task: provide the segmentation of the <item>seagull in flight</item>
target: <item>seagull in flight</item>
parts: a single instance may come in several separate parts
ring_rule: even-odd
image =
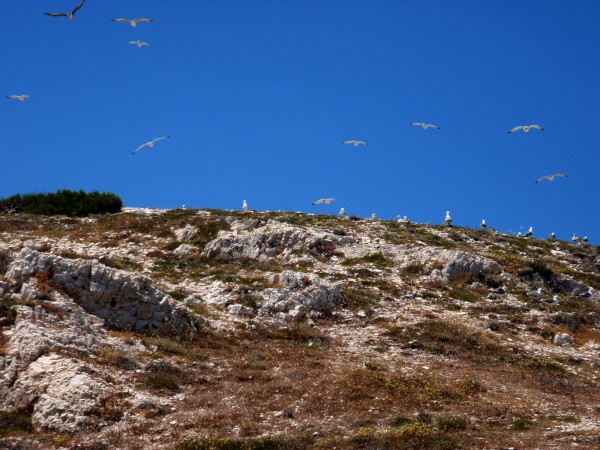
[[[360,145],[368,145],[367,143],[363,141],[351,140],[346,140],[341,142],[341,143],[347,145],[353,145],[356,147],[358,147]]]
[[[23,95],[10,95],[5,98],[13,99],[17,99],[22,102],[26,99],[31,98],[29,97],[31,96],[22,94]]]
[[[143,22],[141,23],[146,23],[153,22],[153,20],[152,19],[142,18],[131,19],[123,18],[118,18],[116,19],[112,19],[113,22],[125,23],[129,23],[132,27],[136,27],[138,23]]]
[[[420,126],[424,129],[426,130],[429,128],[439,129],[441,128],[436,125],[432,124],[421,123],[419,122],[412,122],[408,124],[414,126]]]
[[[156,138],[151,141],[141,145],[135,150],[131,153],[131,155],[135,154],[143,148],[146,147],[153,148],[156,142],[162,140],[169,138],[171,136],[163,136],[165,137],[160,137]]]
[[[316,205],[324,203],[328,204],[328,205],[336,199],[333,198],[322,198],[310,204],[315,205]]]
[[[559,173],[555,174],[549,175],[542,177],[536,181],[536,184],[539,183],[544,180],[547,179],[550,181],[552,181],[557,177],[567,177],[569,176],[563,173]]]
[[[150,46],[150,44],[149,43],[138,40],[136,41],[129,41],[128,44],[136,45],[139,49],[140,48],[143,46]]]
[[[515,127],[511,129],[508,133],[512,133],[522,129],[523,131],[527,133],[533,128],[537,129],[541,131],[545,131],[544,130],[542,126],[533,124],[535,125],[531,125],[525,126],[527,125],[519,126]]]
[[[71,20],[74,20],[74,16],[77,11],[83,6],[86,0],[82,0],[82,2],[75,7],[70,13],[43,13],[49,16],[58,17],[67,17]]]

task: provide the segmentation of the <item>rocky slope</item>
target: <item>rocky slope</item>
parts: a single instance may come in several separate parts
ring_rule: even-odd
[[[461,228],[287,213],[131,209],[115,215],[82,219],[0,215],[0,448],[156,449],[433,448],[598,448],[600,444],[600,395],[597,385],[600,365],[600,255],[599,247],[501,235]],[[558,303],[549,304],[528,294],[541,288],[543,300],[558,295]]]

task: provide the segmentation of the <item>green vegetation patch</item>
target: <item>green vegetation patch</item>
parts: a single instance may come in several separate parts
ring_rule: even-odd
[[[120,212],[123,205],[122,199],[118,196],[112,193],[101,193],[97,191],[87,193],[82,190],[78,191],[64,190],[59,190],[54,193],[18,194],[8,198],[0,199],[0,213],[19,213],[49,215],[61,215],[82,217],[92,214],[96,214],[115,213]]]

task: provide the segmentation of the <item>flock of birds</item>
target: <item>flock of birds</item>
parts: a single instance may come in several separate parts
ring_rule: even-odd
[[[48,16],[55,17],[66,17],[71,20],[74,20],[76,14],[85,4],[87,0],[83,0],[69,12],[49,12],[43,13]],[[118,23],[126,23],[135,28],[140,23],[150,23],[154,20],[146,18],[116,18],[111,21]],[[516,126],[507,132],[511,134],[521,130],[527,134],[532,130],[544,131],[543,126],[536,124],[522,125]],[[132,156],[145,148],[153,148],[157,142],[167,139],[171,136],[162,136],[156,138],[137,147],[131,154]],[[556,178],[564,178],[569,176],[563,173],[557,173],[546,175],[536,180],[536,184],[547,180],[551,182]],[[434,124],[422,122],[410,122],[409,125],[422,128],[424,130],[431,128],[440,131],[440,127]],[[367,142],[360,140],[345,140],[340,142],[345,145],[351,145],[355,147],[364,146],[368,146]],[[27,94],[7,95],[7,98],[23,102],[31,97]],[[312,202],[312,205],[330,204],[336,199],[332,198],[322,198]],[[149,43],[138,40],[133,41],[129,41],[128,44],[135,45],[139,48],[150,45]],[[574,234],[571,240],[575,243],[588,242],[588,237],[581,238]],[[449,210],[447,211],[445,221],[446,225],[450,226],[452,222]],[[533,227],[531,227],[523,236],[527,237],[533,235]],[[487,225],[484,219],[479,228],[486,231]],[[340,212],[340,217],[345,217],[346,213],[343,207]],[[404,222],[408,222],[408,218],[406,216],[398,221]],[[244,199],[243,206],[244,210],[249,209]],[[548,239],[556,239],[553,232]],[[374,213],[371,219],[377,219]],[[520,232],[517,236],[521,236]]]

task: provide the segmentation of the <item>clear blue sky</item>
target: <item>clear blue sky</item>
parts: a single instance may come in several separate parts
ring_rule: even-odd
[[[348,214],[392,218],[399,214],[417,222],[440,223],[449,209],[456,225],[477,227],[483,218],[498,231],[534,229],[534,235],[545,237],[552,231],[565,240],[574,232],[600,243],[599,171],[600,163],[600,2],[595,0],[484,1],[318,0],[215,0],[167,2],[163,0],[88,0],[73,20],[44,16],[43,12],[70,11],[80,0],[3,0],[0,21],[0,50],[4,60],[0,71],[1,197],[19,193],[76,189],[110,191],[120,195],[127,206],[170,208],[182,206],[239,209],[245,198],[252,209],[336,213],[344,206]],[[149,17],[156,22],[132,27],[110,21],[118,17]],[[546,131],[508,134],[513,126],[540,123]],[[137,146],[163,134],[171,138],[131,156]],[[540,176],[558,172],[568,173],[569,178],[534,184]],[[407,125],[413,120],[438,124],[442,129],[427,131]],[[369,146],[357,148],[339,143],[346,138],[368,141]],[[337,198],[333,205],[309,205],[321,196]],[[11,94],[28,94],[32,98],[23,103],[3,98]],[[152,44],[140,49],[126,42],[139,39]]]

